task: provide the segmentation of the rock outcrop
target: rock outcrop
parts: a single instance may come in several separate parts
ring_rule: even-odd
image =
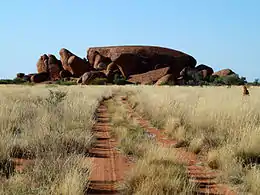
[[[131,75],[127,81],[132,83],[141,84],[153,84],[157,82],[160,79],[166,75],[170,74],[170,67],[164,67],[166,68],[162,68],[146,72],[146,73]]]
[[[40,57],[37,62],[36,67],[37,65],[37,72],[39,73],[44,72],[48,72],[48,56],[45,54],[41,56]]]
[[[23,73],[17,73],[16,78],[24,79],[22,78],[26,75]]]
[[[68,50],[64,48],[62,48],[59,53],[60,55],[62,65],[64,70],[66,70],[70,72],[74,77],[78,77],[82,76],[85,72],[87,72],[91,70],[90,64],[84,60],[80,58]]]
[[[38,73],[48,73],[48,76],[51,81],[55,81],[60,79],[59,71],[60,72],[62,70],[61,61],[57,59],[54,55],[50,54],[43,54],[39,59],[37,63],[37,69]]]
[[[65,78],[72,77],[71,71],[70,73],[68,70],[61,70],[59,74],[60,76],[60,78]]]
[[[116,46],[92,47],[87,50],[87,58],[81,58],[64,48],[59,51],[60,56],[60,60],[51,54],[44,54],[37,60],[37,74],[31,74],[17,73],[16,78],[31,82],[40,83],[57,83],[56,80],[68,81],[72,80],[82,84],[91,84],[93,80],[108,83],[120,84],[130,83],[151,84],[160,85],[169,83],[173,84],[186,85],[203,85],[204,83],[215,82],[214,77],[222,77],[235,74],[231,69],[224,69],[214,73],[212,68],[203,64],[196,66],[196,60],[191,56],[183,52],[168,48],[156,46],[151,46],[127,45],[125,46]]]
[[[36,74],[31,77],[31,81],[35,83],[40,83],[48,80],[49,78],[49,74],[46,72],[43,72]]]
[[[232,74],[236,74],[230,69],[223,69],[219,71],[213,73],[212,75],[215,75],[221,77],[227,76]]]
[[[89,71],[91,72],[87,72],[82,75],[78,80],[77,83],[80,84],[80,83],[84,85],[87,85],[91,83],[91,81],[92,81],[97,78],[106,78],[106,76],[103,72],[97,71]]]
[[[112,46],[108,47],[97,47],[89,48],[87,52],[87,57],[90,64],[94,67],[100,68],[101,64],[106,70],[107,77],[114,70],[119,69],[122,75],[127,78],[131,75],[135,74],[139,74],[156,69],[156,65],[157,66],[163,65],[171,67],[171,71],[176,75],[185,67],[195,67],[196,61],[193,57],[180,51],[175,50],[167,48],[152,46]]]
[[[213,70],[212,68],[206,65],[202,64],[199,65],[194,68],[199,72],[201,72],[201,75],[204,77],[202,78],[206,78],[208,76],[212,75],[214,71]]]
[[[174,82],[174,78],[172,74],[166,74],[166,75],[160,78],[155,84],[156,85],[169,84],[170,82]]]

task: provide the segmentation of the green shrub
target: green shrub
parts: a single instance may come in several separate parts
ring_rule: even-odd
[[[16,79],[2,79],[0,80],[0,84],[20,84],[29,83],[23,79],[19,78],[14,78]]]
[[[47,102],[52,105],[56,105],[55,106],[64,100],[67,95],[67,92],[57,91],[55,91],[49,90],[49,95],[46,99]]]
[[[253,85],[257,85],[256,86],[260,84],[259,79],[258,78],[254,80]]]
[[[116,74],[115,75],[113,81],[114,84],[119,85],[121,85],[132,84],[126,80],[122,75]]]
[[[62,85],[68,85],[66,86],[73,85],[77,85],[76,81],[67,81],[59,80],[55,82],[55,84]]]
[[[108,82],[109,81],[105,78],[97,78],[93,79],[89,84],[92,85],[106,85]]]
[[[239,78],[239,76],[235,74],[231,74],[233,75],[228,75],[222,78],[222,79],[224,83],[224,84],[229,85],[241,85],[245,84],[245,82],[244,78]]]

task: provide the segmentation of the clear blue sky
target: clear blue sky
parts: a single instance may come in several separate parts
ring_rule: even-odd
[[[36,63],[40,55],[46,53],[52,53],[59,57],[58,52],[63,46],[81,57],[85,57],[87,48],[91,46],[137,44],[164,46],[183,51],[195,57],[199,63],[210,65],[215,70],[226,68],[231,68],[241,76],[246,76],[249,81],[260,77],[260,10],[260,0],[148,0],[133,0],[129,1],[119,0],[70,0],[46,0],[42,1],[34,0],[1,1],[0,8],[0,51],[1,55],[0,72],[0,78],[14,78],[17,72],[31,73],[36,72]]]

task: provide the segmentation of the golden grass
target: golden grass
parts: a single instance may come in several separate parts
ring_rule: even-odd
[[[121,187],[123,190],[124,194],[129,195],[134,194],[139,195],[162,194],[168,195],[175,194],[191,194],[197,188],[189,182],[188,175],[186,172],[186,169],[183,164],[178,163],[174,150],[167,148],[163,148],[156,145],[152,145],[146,152],[143,158],[138,159],[135,166],[132,171],[127,174],[126,180]]]
[[[256,192],[254,188],[259,185],[251,178],[259,178],[259,171],[258,164],[260,161],[260,130],[259,126],[260,122],[260,98],[259,100],[260,91],[258,87],[250,87],[250,96],[242,96],[242,91],[241,87],[233,87],[229,88],[223,87],[175,87],[165,86],[161,87],[147,86],[141,86],[135,87],[131,86],[121,89],[129,94],[129,98],[137,111],[142,114],[160,128],[166,129],[167,135],[171,138],[179,140],[186,140],[189,144],[189,149],[195,153],[204,152],[209,152],[208,160],[211,167],[221,169],[225,173],[221,180],[231,183],[242,190],[246,189],[247,192]]]
[[[94,114],[99,102],[102,98],[111,96],[113,89],[98,86],[94,87],[87,86],[59,87],[47,87],[42,85],[33,87],[25,86],[0,86],[0,161],[14,157],[32,158],[36,162],[30,166],[21,174],[17,173],[0,184],[0,194],[62,194],[66,195],[73,194],[84,194],[84,191],[88,184],[88,178],[91,168],[91,162],[86,162],[84,157],[95,140],[92,134],[91,129],[95,121]],[[0,172],[5,170],[0,166]]]
[[[120,100],[113,99],[108,102],[110,112],[112,120],[112,126],[111,130],[114,137],[116,137],[119,144],[118,148],[126,155],[129,155],[134,158],[135,164],[133,168],[125,177],[125,181],[119,185],[119,190],[124,194],[148,195],[153,194],[191,194],[197,187],[189,183],[188,176],[186,173],[185,165],[177,162],[176,155],[172,149],[167,149],[162,147],[152,139],[148,137],[144,130],[140,126],[134,118],[130,117],[125,106],[120,103]]]
[[[137,158],[143,156],[146,151],[152,144],[151,139],[148,138],[145,134],[144,129],[140,127],[140,126],[134,118],[130,117],[131,116],[127,113],[127,109],[121,104],[119,100],[112,99],[108,101],[108,108],[111,115],[111,120],[112,126],[111,131],[111,135],[116,138],[119,144],[118,149],[120,149],[122,153],[126,155],[130,155]]]

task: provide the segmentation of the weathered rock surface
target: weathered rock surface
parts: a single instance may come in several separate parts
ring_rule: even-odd
[[[90,84],[91,82],[92,81],[97,78],[106,78],[106,77],[105,73],[98,71],[89,71],[91,72],[87,72],[82,75],[78,80],[77,82],[78,84],[80,83],[86,85]]]
[[[36,63],[38,73],[44,72],[48,72],[48,56],[45,54],[41,56],[40,57],[37,62],[37,65]]]
[[[219,71],[213,73],[212,75],[221,76],[219,77],[227,76],[232,74],[236,74],[230,69],[223,69]]]
[[[16,78],[21,78],[21,79],[26,75],[23,73],[17,73]]]
[[[54,55],[50,54],[48,54],[48,64],[56,64],[60,66],[61,69],[61,61],[57,59]]]
[[[61,68],[60,70],[60,66],[57,64],[49,64],[48,66],[49,76],[51,81],[55,81],[60,79],[60,73],[59,75]]]
[[[203,76],[201,77],[206,78],[208,76],[213,75],[209,73],[208,70],[205,69],[198,72]]]
[[[107,67],[107,75],[115,69],[119,69],[124,77],[128,78],[130,76],[128,75],[144,73],[151,70],[154,70],[156,66],[162,64],[171,67],[171,71],[175,73],[176,76],[184,67],[195,67],[196,61],[193,57],[189,55],[179,51],[167,48],[152,46],[111,46],[109,47],[97,47],[89,48],[87,52],[87,57],[90,64],[96,67],[101,63],[103,59],[109,59],[112,61]],[[109,62],[108,60],[103,64],[107,64]]]
[[[212,68],[206,65],[202,64],[200,65],[199,65],[196,67],[195,68],[199,73],[200,71],[203,77],[204,78],[213,74],[213,72],[214,72]]]
[[[72,53],[68,50],[64,48],[62,48],[59,53],[61,58],[61,62],[64,69],[65,70],[69,71],[74,77],[79,77],[85,73],[91,70],[90,64],[84,60],[80,58],[74,54]]]
[[[54,55],[50,54],[46,55],[47,54],[43,54],[39,59],[37,63],[37,67],[38,73],[42,73],[45,72],[49,74],[49,79],[53,81],[58,80],[60,79],[59,72],[62,70],[61,61],[57,59]]]
[[[27,75],[24,75],[23,79],[27,82],[31,82],[31,76]]]
[[[174,82],[174,76],[171,74],[166,74],[166,75],[160,78],[155,84],[156,85],[168,84],[170,82]]]
[[[119,70],[124,77],[128,79],[129,75],[142,73],[146,72],[150,70],[144,63],[146,62],[142,61],[142,57],[140,57],[134,54],[124,53],[126,54],[122,54],[116,59],[107,66],[107,68],[106,72],[108,77],[110,76],[108,75],[114,71]],[[152,69],[154,69],[153,67]]]
[[[131,75],[127,81],[132,83],[149,84],[153,84],[161,78],[168,74],[170,74],[170,67],[165,67],[167,68],[162,68],[146,72],[146,73]]]
[[[49,74],[46,72],[43,72],[36,74],[31,77],[31,81],[35,83],[40,83],[48,80],[49,78]]]
[[[180,72],[180,76],[185,77],[183,78],[190,76],[191,76],[197,73],[198,72],[196,68],[187,67],[183,68]]]
[[[61,79],[62,78],[72,77],[72,74],[67,70],[61,70],[59,74]]]

